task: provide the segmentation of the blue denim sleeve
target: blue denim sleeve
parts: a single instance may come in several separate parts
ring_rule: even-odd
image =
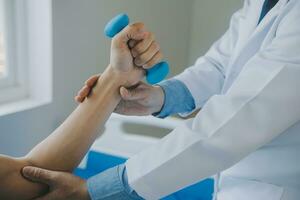
[[[141,197],[129,186],[128,181],[125,165],[122,164],[115,167],[109,169],[88,179],[87,182],[88,191],[92,200],[143,200],[143,198]]]
[[[171,80],[164,81],[158,84],[163,90],[165,95],[164,106],[163,104],[162,110],[158,113],[152,114],[155,116],[160,118],[164,118],[170,115],[178,113],[181,113],[193,111],[195,108],[195,104],[193,96],[185,85],[185,84],[180,81],[176,79],[169,79]]]

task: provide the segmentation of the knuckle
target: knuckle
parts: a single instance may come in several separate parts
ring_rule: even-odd
[[[163,55],[161,51],[159,51],[157,55],[157,59],[160,60],[163,58]]]
[[[137,44],[135,48],[134,49],[135,52],[138,53],[142,53],[143,49],[143,43],[142,42],[138,44]]]
[[[130,24],[129,26],[128,24],[128,29],[135,29],[136,25],[134,24]]]
[[[152,66],[152,62],[150,62],[144,65],[143,66],[144,69],[148,69]]]
[[[129,28],[136,31],[140,31],[144,29],[145,26],[144,23],[140,22],[139,22],[129,25]]]
[[[33,171],[32,169],[32,173],[33,177],[39,178],[42,177],[43,173],[42,171],[38,169],[34,169]]]
[[[135,26],[139,29],[144,29],[145,28],[145,24],[142,22],[139,22],[135,23]]]
[[[140,66],[141,65],[141,61],[139,56],[138,58],[135,59],[134,62],[137,66]]]
[[[140,56],[138,61],[140,62],[137,62],[141,65],[142,65],[148,62],[149,60],[148,56],[144,54],[145,55],[142,55]]]
[[[161,53],[159,51],[154,57],[153,59],[152,59],[143,66],[144,68],[148,69],[155,65],[156,64],[160,61],[163,59],[161,58],[163,58]]]
[[[150,61],[146,64],[144,64],[146,65],[143,67],[148,69],[152,67],[156,62],[153,60]]]
[[[143,62],[147,61],[147,56],[148,55],[144,54],[140,56],[140,61]]]
[[[84,94],[84,89],[81,89],[78,94],[79,96],[83,96]]]

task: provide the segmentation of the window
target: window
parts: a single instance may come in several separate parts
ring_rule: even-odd
[[[0,0],[0,116],[6,114],[30,108],[50,102],[52,93],[52,35],[51,12],[51,0]]]
[[[3,37],[3,33],[1,29],[0,34],[0,76],[3,76],[5,64],[5,55],[4,48],[3,39],[4,41]]]
[[[5,68],[5,59],[4,42],[4,9],[3,0],[0,0],[0,77],[3,77]]]
[[[24,59],[26,59],[25,52],[26,50],[23,44],[25,37],[20,38],[20,34],[24,34],[25,29],[22,26],[24,23],[25,18],[21,17],[23,13],[16,9],[18,5],[17,1],[11,0],[0,0],[0,19],[1,23],[0,36],[0,65],[0,87],[1,91],[0,98],[0,103],[7,102],[18,99],[27,95],[27,91],[25,66],[28,65]]]

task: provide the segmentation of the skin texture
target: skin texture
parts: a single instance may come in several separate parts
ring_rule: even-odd
[[[32,200],[88,200],[90,199],[85,180],[82,179],[72,174],[67,172],[53,171],[35,167],[28,166],[23,168],[22,172],[25,177],[32,181],[37,182],[43,183],[49,186],[48,192],[44,195]]]
[[[29,199],[32,197],[41,195],[47,191],[47,186],[35,183],[31,183],[22,177],[21,173],[20,172],[23,167],[27,165],[32,165],[25,159],[19,159],[11,158],[3,156],[0,156],[0,175],[1,179],[0,184],[0,199],[6,200],[23,199]],[[18,188],[26,188],[26,191],[22,190],[18,190]],[[30,194],[35,194],[33,195],[28,195]]]
[[[114,112],[119,114],[128,115],[142,116],[149,115],[156,113],[160,111],[163,105],[164,101],[164,92],[160,86],[155,86],[148,85],[142,82],[135,83],[134,81],[131,87],[127,88],[123,86],[120,89],[121,100],[117,107],[115,108]],[[162,61],[163,55],[158,44],[155,40],[154,34],[146,31],[144,39],[139,41],[131,40],[128,43],[133,59],[134,64],[145,69],[149,69],[156,64]],[[88,96],[90,96],[92,90],[101,74],[97,74],[90,77],[85,83],[85,84],[75,97],[75,99],[78,103],[82,103]],[[143,24],[141,27],[143,28]]]
[[[29,165],[58,171],[71,172],[79,163],[97,136],[99,126],[103,126],[105,122],[120,100],[118,92],[119,87],[125,83],[119,80],[122,80],[112,68],[108,68],[104,75],[98,82],[93,91],[94,94],[82,104],[78,106],[75,110],[60,127],[59,127],[48,137],[33,149],[26,157],[19,159],[1,157],[1,176],[0,199],[18,200],[29,199],[39,196],[45,192],[48,187],[27,181],[22,176],[20,172],[23,167]]]
[[[68,190],[68,198],[61,199],[76,199],[75,196],[83,195],[78,199],[88,199],[86,187],[77,187],[86,184],[81,179],[75,178],[70,174],[79,163],[88,150],[90,146],[97,137],[99,131],[115,108],[120,103],[121,97],[119,93],[121,86],[130,87],[138,83],[144,77],[144,69],[135,65],[135,58],[132,57],[131,50],[128,46],[129,41],[137,41],[132,43],[132,47],[147,38],[148,33],[143,24],[139,23],[127,27],[112,40],[110,65],[101,76],[93,85],[93,89],[88,92],[92,94],[85,101],[77,107],[69,117],[49,136],[43,141],[35,147],[24,158],[12,158],[0,155],[0,200],[24,200],[36,198],[48,192],[52,193],[64,191],[56,185],[51,185],[47,180],[51,177],[43,176],[46,180],[42,181],[31,179],[31,181],[22,176],[21,170],[26,166],[34,166],[60,172],[50,174],[53,178],[60,180],[60,177],[64,177],[64,181],[69,184],[73,183],[74,191]],[[40,173],[40,171],[33,171],[33,173]],[[42,174],[33,174],[38,177]],[[150,55],[154,53],[152,48]],[[142,62],[146,63],[152,59],[148,60]],[[59,183],[63,181],[56,181]],[[44,184],[39,183],[44,182]]]
[[[160,86],[153,86],[146,84],[140,81],[138,84],[130,88],[120,87],[120,95],[122,99],[113,112],[124,115],[145,116],[155,113],[159,112],[162,108],[164,101],[164,92]],[[78,103],[82,103],[85,99],[85,98],[89,97],[90,93],[101,74],[97,75],[93,75],[85,82],[85,84],[82,88],[78,93],[75,99]]]

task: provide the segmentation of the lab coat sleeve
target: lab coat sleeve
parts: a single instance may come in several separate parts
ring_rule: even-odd
[[[130,186],[141,196],[146,199],[158,199],[203,179],[211,176],[232,166],[252,152],[268,143],[294,124],[300,120],[300,24],[299,2],[294,10],[283,19],[277,30],[276,35],[271,44],[263,50],[257,53],[245,66],[227,93],[223,95],[216,95],[211,98],[194,120],[190,120],[176,129],[153,146],[129,159],[126,164]]]
[[[216,42],[212,46],[209,50],[204,56],[197,59],[196,63],[192,66],[188,68],[182,73],[174,77],[184,83],[190,91],[194,99],[195,103],[195,110],[202,107],[212,95],[218,94],[220,93],[225,79],[226,73],[226,66],[228,66],[229,60],[232,54],[237,42],[239,38],[239,29],[241,18],[243,18],[246,13],[248,9],[247,3],[245,3],[244,7],[238,11],[233,15],[231,19],[229,28],[225,34]],[[192,112],[187,113],[182,113],[184,116]]]

